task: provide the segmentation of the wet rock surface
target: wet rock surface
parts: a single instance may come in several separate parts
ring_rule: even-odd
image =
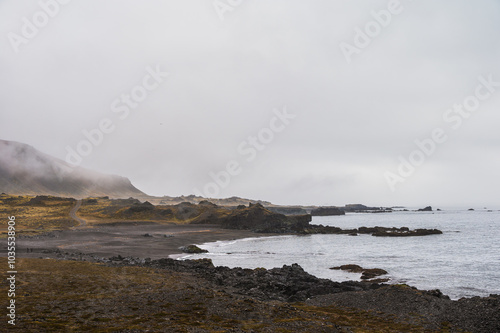
[[[260,204],[251,204],[247,207],[242,205],[233,210],[226,215],[217,214],[208,210],[204,215],[200,216],[191,223],[200,224],[216,224],[226,229],[249,230],[259,233],[297,233],[307,227],[312,219],[310,215],[294,215],[288,216],[273,212],[265,208]]]
[[[402,323],[421,326],[429,330],[445,329],[451,332],[474,332],[487,333],[500,331],[500,296],[464,298],[457,301],[450,300],[448,296],[444,295],[438,290],[423,291],[406,285],[391,285],[353,281],[339,282],[318,278],[307,273],[297,264],[267,270],[262,268],[252,269],[215,267],[209,259],[191,260],[182,261],[170,259],[151,260],[122,258],[120,262],[112,262],[111,265],[135,265],[191,274],[210,283],[216,288],[223,288],[227,293],[248,297],[260,301],[304,302],[308,305],[323,307],[333,306],[371,311],[381,316],[392,316]],[[359,267],[350,267],[357,271]]]
[[[355,264],[349,264],[347,265],[343,265],[335,267],[331,267],[330,269],[335,270],[342,270],[347,271],[353,273],[362,273],[361,280],[364,280],[365,282],[380,283],[389,281],[389,279],[378,279],[374,280],[374,278],[382,275],[389,274],[386,270],[378,268],[367,269]]]
[[[360,234],[371,234],[372,236],[383,237],[397,237],[420,236],[437,235],[442,234],[442,231],[435,229],[419,229],[411,230],[407,227],[395,228],[397,227],[382,227],[378,226],[374,227],[362,227],[351,229],[342,229],[338,227],[318,225],[311,225],[302,230],[301,233],[306,234],[345,234],[354,236]]]
[[[227,229],[250,230],[257,233],[298,234],[346,234],[354,236],[360,234],[372,234],[373,236],[386,237],[424,236],[429,235],[441,234],[442,232],[436,229],[421,229],[411,230],[406,227],[397,228],[379,227],[362,227],[354,229],[343,229],[331,226],[315,225],[311,225],[312,215],[296,215],[288,216],[273,212],[259,204],[250,204],[249,207],[243,206],[239,206],[226,215],[217,214],[210,210],[206,211],[195,219],[192,223],[199,224],[216,224]],[[325,214],[331,215],[334,213],[329,209],[335,209],[338,214],[346,214],[336,208],[326,208]]]
[[[180,248],[181,251],[185,253],[191,254],[208,253],[208,251],[200,248],[198,246],[194,245],[188,245]]]
[[[345,282],[334,282],[330,280],[318,278],[304,271],[298,264],[286,265],[280,268],[274,268],[269,270],[261,268],[254,269],[232,268],[221,266],[215,267],[209,259],[191,260],[182,261],[170,259],[161,259],[148,262],[145,266],[174,270],[178,272],[191,272],[220,286],[228,288],[241,295],[251,296],[261,300],[277,300],[290,302],[297,301],[304,301],[312,296],[351,291],[362,291],[380,287],[382,285],[351,281]]]

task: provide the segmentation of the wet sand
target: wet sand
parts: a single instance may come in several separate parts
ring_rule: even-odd
[[[191,244],[199,244],[223,240],[231,240],[251,237],[272,236],[274,234],[258,234],[250,231],[222,229],[216,225],[194,225],[160,224],[149,222],[119,222],[111,224],[96,226],[92,228],[86,228],[53,232],[45,235],[28,238],[24,238],[19,233],[16,244],[17,248],[17,255],[21,257],[51,257],[50,252],[57,249],[70,253],[82,253],[104,258],[120,255],[124,257],[129,256],[133,257],[157,259],[169,257],[173,257],[177,254],[181,254],[179,247]],[[0,248],[2,253],[6,252],[6,240],[2,238]]]

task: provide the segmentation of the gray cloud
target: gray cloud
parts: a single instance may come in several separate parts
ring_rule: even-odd
[[[40,8],[37,1],[1,1],[0,7],[0,128],[3,139],[28,143],[49,154],[65,159],[67,145],[74,147],[85,137],[80,132],[97,127],[101,118],[111,118],[116,126],[81,164],[85,167],[129,177],[138,188],[150,194],[171,195],[189,194],[211,181],[209,173],[222,171],[229,160],[241,161],[242,171],[218,196],[245,196],[286,204],[340,204],[362,202],[371,205],[494,205],[500,182],[496,176],[500,163],[498,158],[500,89],[454,132],[442,117],[446,110],[473,93],[479,76],[493,75],[500,82],[500,43],[495,34],[500,28],[500,4],[494,0],[468,1],[400,1],[405,9],[348,65],[339,47],[340,42],[352,43],[356,26],[361,28],[372,19],[370,12],[387,8],[388,1],[262,1],[244,2],[220,20],[210,1],[151,1],[73,1],[63,7],[34,38],[14,52],[7,36],[10,31],[20,35],[23,17],[31,18]],[[413,140],[427,138],[435,127],[445,128],[450,138],[393,193],[386,184],[384,173],[398,168],[398,156],[407,157],[416,147]],[[268,125],[275,109],[285,106],[297,117],[250,163],[237,150],[239,144]],[[148,67],[158,65],[170,76],[122,121],[111,110],[112,102],[141,83]]]

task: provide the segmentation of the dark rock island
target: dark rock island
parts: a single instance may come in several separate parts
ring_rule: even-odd
[[[345,211],[338,209],[340,208],[334,207],[319,207],[321,208],[314,209],[311,211],[311,215],[314,216],[332,216],[345,215]]]

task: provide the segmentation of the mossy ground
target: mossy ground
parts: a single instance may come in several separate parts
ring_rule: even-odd
[[[190,223],[208,213],[218,216],[223,216],[229,213],[226,209],[208,207],[201,205],[193,205],[186,210],[177,206],[152,206],[150,210],[138,211],[132,210],[137,204],[135,199],[111,199],[102,197],[83,199],[77,215],[87,221],[87,226],[91,227],[95,225],[127,221],[140,223],[145,222],[166,223],[185,224]],[[16,196],[1,194],[0,199],[0,237],[6,238],[8,216],[16,216],[16,230],[25,235],[32,235],[59,230],[66,230],[78,225],[78,222],[71,218],[70,211],[76,205],[76,200],[71,198],[47,197],[35,203],[29,203],[37,197],[33,196]]]
[[[94,224],[113,223],[122,221],[126,221],[166,223],[187,224],[192,222],[206,214],[212,214],[218,216],[224,216],[229,214],[228,209],[193,204],[183,207],[176,205],[166,206],[168,205],[160,205],[148,207],[149,209],[139,210],[132,210],[139,205],[132,199],[117,199],[93,198],[83,200],[82,205],[78,213],[79,216],[89,221],[90,225]]]
[[[333,307],[320,307],[283,303],[275,301],[263,302],[232,294],[211,285],[205,280],[183,273],[137,267],[111,267],[85,262],[44,259],[18,259],[16,300],[17,322],[16,327],[9,327],[6,320],[0,321],[0,331],[29,332],[105,332],[126,331],[175,332],[224,332],[234,328],[244,331],[265,332],[336,332],[341,327],[348,327],[354,332],[425,332],[423,328],[398,322],[387,315],[359,310]],[[7,294],[7,286],[5,282],[0,286],[0,294]],[[6,267],[6,258],[0,258],[0,267]]]
[[[29,204],[31,200],[35,198],[34,196],[16,196],[0,195],[0,227],[3,237],[6,237],[8,218],[10,216],[15,216],[16,220],[16,231],[22,232],[23,235],[37,234],[38,233],[66,229],[76,226],[78,223],[70,217],[70,212],[75,204],[75,199],[67,198],[50,197],[37,204]]]

